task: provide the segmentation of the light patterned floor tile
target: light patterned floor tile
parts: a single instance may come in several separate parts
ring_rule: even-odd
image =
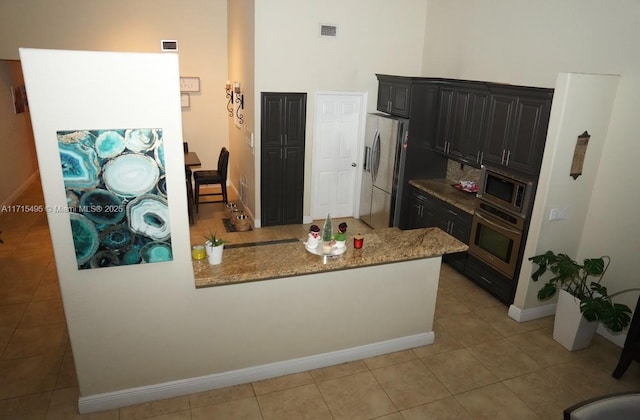
[[[365,372],[354,375],[322,382],[318,384],[318,386],[333,415],[336,420],[347,420],[368,419],[390,414],[397,411],[395,406],[370,372]]]
[[[289,420],[316,419],[320,420],[324,419],[329,420],[333,419],[328,407],[320,392],[315,384],[311,384],[257,396],[258,401],[262,415],[265,420]]]
[[[252,383],[255,395],[259,395],[305,385],[311,384],[314,382],[313,378],[309,372],[302,372],[256,382]]]
[[[510,420],[514,419],[523,420],[537,420],[541,418],[502,383],[498,383],[461,394],[455,397],[458,401],[471,415],[476,420]]]
[[[220,403],[191,409],[191,420],[263,420],[257,400],[255,397],[251,397]]]
[[[372,372],[384,390],[399,410],[406,409],[447,397],[451,395],[443,385],[419,359],[410,361],[374,370]]]
[[[459,349],[447,353],[443,353],[427,357],[422,359],[426,365],[444,385],[451,394],[457,394],[497,382],[500,380],[487,369],[466,349]]]
[[[505,339],[499,339],[469,347],[468,350],[492,373],[501,380],[521,375],[533,371],[541,369],[540,365],[527,355],[519,351],[517,347]]]
[[[471,416],[454,397],[448,397],[443,399],[402,411],[401,413],[404,420],[423,420],[427,419],[432,420],[472,420]]]

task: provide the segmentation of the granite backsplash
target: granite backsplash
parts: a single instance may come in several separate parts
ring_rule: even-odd
[[[452,160],[448,160],[446,176],[446,180],[447,179],[458,182],[463,180],[466,181],[473,181],[479,183],[481,170],[468,165],[464,165],[459,162]]]

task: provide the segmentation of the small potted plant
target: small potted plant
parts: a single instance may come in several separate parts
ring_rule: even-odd
[[[221,264],[224,244],[229,242],[223,239],[217,237],[216,234],[209,231],[209,235],[205,237],[206,241],[205,243],[205,247],[209,263],[213,265]]]
[[[552,297],[558,292],[558,303],[556,311],[556,319],[554,327],[554,339],[570,350],[577,350],[588,346],[599,322],[613,332],[620,332],[629,324],[630,320],[631,309],[626,305],[612,302],[612,298],[617,295],[637,289],[628,289],[609,294],[607,288],[600,283],[612,259],[607,256],[585,259],[582,265],[578,263],[565,254],[549,251],[528,259],[539,267],[532,275],[533,281],[538,281],[548,269],[554,276],[550,278],[538,292],[538,300],[545,300]],[[570,310],[574,313],[576,324],[574,328],[578,331],[578,323],[582,322],[582,328],[586,331],[572,332],[570,337],[563,333],[562,329],[569,329]]]

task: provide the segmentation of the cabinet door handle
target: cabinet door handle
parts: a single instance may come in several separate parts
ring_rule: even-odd
[[[477,153],[476,162],[479,163],[480,163],[480,152],[478,149]]]
[[[481,152],[480,155],[480,160],[479,164],[482,165],[483,161],[483,152]]]
[[[505,166],[508,166],[509,164],[510,157],[511,151],[509,150],[507,154]]]
[[[503,148],[501,160],[501,164],[504,164],[505,152],[507,151],[504,149]]]
[[[454,216],[458,216],[459,215],[455,212],[451,210],[447,210],[449,214],[450,214]]]
[[[485,277],[484,276],[480,276],[481,279],[485,282],[490,285],[493,283]]]

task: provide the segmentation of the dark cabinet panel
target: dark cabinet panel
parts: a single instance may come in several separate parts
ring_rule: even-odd
[[[382,75],[378,75],[379,82],[378,91],[377,108],[379,111],[406,118],[410,116],[411,87],[411,83],[400,77],[394,76],[386,77]]]
[[[468,255],[464,272],[467,277],[496,297],[507,306],[513,302],[513,294],[515,290],[513,282],[508,278],[493,270],[481,262],[471,255]]]
[[[265,226],[302,223],[303,214],[305,138],[306,116],[306,93],[262,93],[261,140],[261,224]]]
[[[409,224],[410,228],[416,228],[437,227],[453,236],[465,244],[469,243],[472,219],[472,215],[465,212],[447,203],[432,195],[413,187],[412,190],[412,198],[410,201],[410,217]],[[467,255],[466,251],[460,253],[450,254],[443,256],[443,260],[460,272],[464,272],[465,270]]]
[[[539,172],[543,154],[551,105],[551,93],[542,93],[538,94],[517,90],[505,93],[499,93],[491,95],[487,133],[485,140],[483,157],[484,163],[518,172],[520,174],[536,177]]]
[[[476,88],[471,88],[463,84],[459,85],[451,84],[451,87],[441,88],[438,121],[438,127],[435,146],[436,150],[455,160],[475,166],[480,166],[482,143],[486,124],[489,101],[489,92]]]
[[[506,150],[512,137],[511,133],[512,129],[511,125],[517,101],[516,97],[504,95],[492,95],[490,99],[490,104],[488,118],[488,126],[486,138],[484,144],[483,163],[491,163],[497,166],[501,166],[505,160]]]
[[[549,89],[533,88],[478,82],[447,80],[439,80],[440,88],[437,107],[438,111],[436,137],[430,144],[433,149],[449,158],[478,168],[485,164],[509,170],[533,179],[538,174],[544,148],[553,92]]]
[[[472,215],[434,196],[414,187],[412,191],[410,228],[438,227],[466,244],[469,243],[472,219]]]

